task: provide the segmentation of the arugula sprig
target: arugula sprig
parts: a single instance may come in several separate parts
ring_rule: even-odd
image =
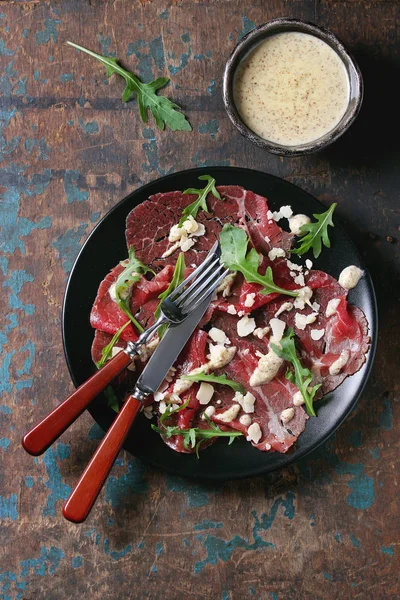
[[[201,372],[193,375],[181,375],[181,379],[189,380],[195,382],[206,382],[220,384],[225,385],[231,387],[235,391],[244,394],[245,390],[242,385],[234,381],[227,378],[226,374],[220,375],[206,374],[205,372]]]
[[[182,226],[183,222],[190,216],[196,219],[199,210],[201,207],[204,211],[209,212],[206,200],[209,192],[211,192],[216,199],[221,199],[220,195],[215,186],[216,180],[209,175],[203,175],[198,177],[199,180],[208,181],[206,188],[202,189],[189,188],[183,191],[184,194],[193,194],[198,195],[198,198],[191,204],[184,208],[181,218],[179,222],[179,226]]]
[[[304,224],[300,229],[302,237],[299,242],[299,247],[290,251],[294,254],[302,255],[312,249],[313,251],[314,258],[318,258],[322,249],[322,244],[329,249],[331,245],[328,233],[328,226],[334,226],[332,215],[338,203],[333,203],[326,212],[319,214],[312,214],[316,221],[317,222]]]
[[[118,342],[123,331],[131,321],[127,321],[114,335],[110,341],[102,350],[102,356],[100,360],[96,362],[97,369],[99,369],[108,361],[112,354],[112,350],[116,343]]]
[[[135,283],[141,279],[142,275],[148,272],[154,273],[151,269],[142,263],[135,255],[134,247],[131,245],[128,252],[128,258],[119,264],[125,268],[119,275],[115,283],[115,291],[116,301],[119,307],[129,318],[133,325],[142,333],[144,329],[131,313],[129,301],[132,287]]]
[[[236,431],[223,431],[209,419],[208,415],[204,415],[206,420],[211,429],[192,428],[186,429],[181,429],[177,426],[170,426],[166,425],[166,421],[171,415],[184,409],[188,406],[189,398],[184,404],[173,410],[168,406],[165,412],[160,418],[160,427],[153,424],[151,426],[153,430],[168,439],[174,436],[183,436],[183,444],[186,449],[190,448],[195,449],[197,457],[199,458],[199,450],[202,443],[208,439],[219,437],[229,437],[229,445],[233,442],[235,438],[244,435],[240,432]]]
[[[299,294],[296,291],[283,289],[275,285],[273,279],[273,275],[271,267],[267,268],[264,276],[258,272],[259,264],[259,253],[253,248],[247,252],[248,240],[245,230],[225,223],[220,235],[221,255],[221,261],[225,266],[233,271],[240,271],[244,276],[246,281],[250,283],[256,283],[263,286],[261,293],[265,294],[276,293],[295,297]]]
[[[296,386],[301,393],[304,400],[307,412],[311,416],[316,416],[313,404],[314,397],[321,384],[316,385],[310,388],[310,384],[312,380],[312,375],[309,369],[302,366],[298,357],[295,344],[293,328],[289,328],[284,336],[280,341],[280,347],[275,344],[271,344],[273,351],[280,357],[289,362],[293,365],[294,371],[288,370],[286,373],[286,378]]]
[[[155,120],[157,127],[163,131],[167,125],[172,131],[191,131],[192,127],[182,112],[179,112],[180,107],[165,96],[158,96],[156,92],[168,84],[170,79],[161,77],[147,84],[141,82],[139,78],[119,65],[116,58],[105,57],[72,42],[66,41],[67,44],[99,60],[104,66],[106,70],[106,75],[108,78],[113,74],[118,74],[124,78],[126,86],[121,99],[125,102],[129,102],[135,94],[137,100],[140,116],[144,124],[147,120],[148,109],[149,108]]]
[[[184,278],[185,264],[184,253],[180,253],[176,262],[172,279],[167,289],[158,296],[160,301],[156,309],[155,314],[156,320],[160,314],[162,301],[183,282]],[[167,325],[163,325],[159,328],[158,333],[160,341],[166,331]]]

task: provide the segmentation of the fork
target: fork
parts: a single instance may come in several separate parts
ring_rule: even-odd
[[[94,398],[142,352],[142,346],[148,342],[162,325],[174,326],[184,321],[188,314],[195,310],[218,285],[229,272],[220,262],[220,245],[216,241],[204,261],[178,286],[163,300],[160,306],[160,315],[156,322],[144,332],[140,336],[136,342],[129,341],[125,349],[119,352],[100,369],[80,386],[68,397],[27,433],[22,440],[22,445],[29,454],[36,456],[42,454],[82,413]]]

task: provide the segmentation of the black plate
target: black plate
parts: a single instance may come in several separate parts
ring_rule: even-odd
[[[94,333],[89,323],[89,315],[99,284],[112,267],[126,257],[125,232],[125,219],[130,210],[154,193],[185,189],[198,185],[197,177],[203,173],[211,174],[219,185],[237,184],[267,197],[271,210],[276,210],[283,205],[290,204],[294,212],[310,214],[325,210],[315,198],[293,185],[271,175],[247,169],[224,167],[202,169],[193,169],[169,175],[138,189],[116,205],[98,224],[87,239],[73,267],[67,284],[63,309],[63,340],[66,359],[74,384],[79,385],[95,371],[90,351]],[[226,440],[220,440],[203,452],[199,461],[195,455],[185,455],[174,452],[165,445],[158,434],[151,430],[149,420],[140,415],[124,446],[132,454],[155,466],[178,475],[204,479],[224,479],[245,477],[268,472],[286,466],[313,450],[330,436],[343,421],[355,405],[367,381],[374,358],[377,338],[377,311],[374,290],[368,273],[349,294],[349,300],[363,310],[368,320],[372,342],[365,364],[359,372],[345,380],[339,388],[325,397],[318,406],[318,418],[311,418],[292,450],[285,454],[260,452],[241,438],[228,447]],[[324,249],[314,266],[337,278],[344,267],[353,264],[365,269],[359,254],[348,235],[336,221],[336,227],[331,232],[332,249]],[[107,407],[104,396],[99,396],[88,409],[99,425],[106,431],[116,414]]]

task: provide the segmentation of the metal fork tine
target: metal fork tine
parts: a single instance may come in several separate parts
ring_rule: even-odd
[[[196,310],[201,303],[207,296],[209,294],[216,289],[219,283],[226,277],[229,272],[229,269],[226,269],[202,294],[200,297],[195,300],[194,304],[190,306],[190,311],[192,311]]]
[[[219,264],[219,259],[215,257],[215,260],[208,265],[188,288],[175,299],[174,297],[173,300],[178,305],[176,306],[181,306],[184,300],[190,296],[200,285],[204,280],[211,272],[215,272],[215,270]]]
[[[172,301],[177,298],[177,297],[190,281],[200,274],[215,256],[216,251],[218,247],[218,241],[214,243],[214,244],[205,259],[180,285],[176,287],[174,291],[169,296]]]
[[[191,309],[191,305],[195,302],[201,293],[205,290],[209,291],[213,288],[213,284],[215,280],[215,278],[219,276],[223,267],[222,265],[218,265],[220,266],[212,272],[206,280],[202,282],[200,286],[196,287],[191,294],[187,297],[183,303],[179,304],[179,308],[184,312]]]

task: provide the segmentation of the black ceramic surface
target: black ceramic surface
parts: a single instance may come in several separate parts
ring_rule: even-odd
[[[278,18],[261,25],[251,31],[240,40],[232,52],[225,66],[223,82],[223,98],[227,113],[233,124],[237,127],[241,134],[254,144],[274,154],[285,156],[296,156],[309,154],[321,150],[335,141],[346,132],[357,116],[361,107],[363,96],[363,79],[358,65],[339,39],[330,31],[311,23],[290,18]],[[319,38],[330,46],[340,57],[346,69],[350,86],[349,101],[347,109],[339,123],[330,131],[316,140],[305,144],[293,146],[286,146],[272,142],[261,137],[255,133],[245,125],[235,105],[233,90],[233,82],[236,69],[243,58],[249,54],[256,46],[265,40],[268,36],[291,31],[295,31],[315,36]]]
[[[283,205],[290,204],[294,212],[310,214],[326,210],[316,199],[296,186],[268,174],[247,169],[224,167],[212,167],[205,169],[192,169],[163,177],[137,190],[120,202],[99,222],[86,241],[75,263],[68,280],[63,309],[63,338],[65,355],[70,373],[75,385],[79,385],[95,371],[90,352],[93,334],[89,321],[89,315],[99,285],[110,269],[127,256],[125,241],[125,219],[130,210],[152,194],[195,187],[198,182],[197,177],[205,172],[215,177],[218,185],[239,185],[267,197],[270,209],[276,210]],[[288,465],[311,451],[327,439],[343,421],[355,405],[367,381],[374,358],[377,336],[377,313],[374,288],[367,272],[349,296],[349,300],[363,310],[368,320],[372,343],[366,362],[360,371],[347,379],[341,386],[318,403],[317,409],[318,417],[309,419],[305,429],[292,449],[286,454],[259,452],[243,439],[236,440],[230,447],[225,440],[220,440],[200,454],[200,461],[193,455],[178,454],[165,445],[158,434],[150,429],[150,421],[141,414],[133,427],[124,447],[145,461],[172,473],[192,478],[209,479],[224,479],[245,477],[268,472]],[[349,236],[342,228],[334,215],[335,228],[329,230],[333,248],[323,250],[319,258],[314,261],[314,267],[338,277],[342,269],[350,264],[365,268]],[[89,410],[102,429],[107,430],[116,414],[108,408],[103,395],[94,400]]]

